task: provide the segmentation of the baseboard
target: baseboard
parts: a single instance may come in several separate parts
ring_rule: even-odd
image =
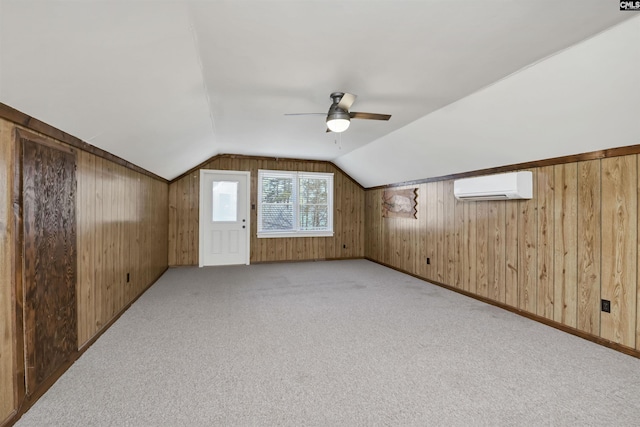
[[[69,357],[69,359],[44,381],[33,394],[26,396],[19,404],[17,409],[7,419],[0,423],[0,427],[9,427],[14,425],[28,409],[32,407],[71,366],[77,361],[79,357],[93,345],[103,333],[107,331],[144,293],[156,283],[159,278],[169,269],[167,267],[156,277],[131,301],[125,306],[91,338]]]
[[[0,426],[5,427],[7,427],[13,425],[17,420],[16,416],[18,412],[17,410],[13,410],[4,420],[0,421]]]
[[[352,257],[343,257],[321,258],[302,259],[286,260],[279,260],[257,261],[251,261],[249,265],[256,264],[262,264],[283,263],[306,262],[324,261],[345,260],[362,259],[366,258],[363,256],[356,256]],[[169,268],[186,267],[198,266],[198,264],[176,264],[172,265],[169,265]],[[243,264],[237,264],[240,265],[245,265]]]
[[[474,294],[464,290],[447,285],[443,283],[427,279],[423,277],[410,272],[368,257],[364,257],[365,259],[419,279],[446,289],[511,312],[573,335],[625,354],[640,359],[640,351],[620,344],[588,333],[543,317],[491,299]]]
[[[366,259],[362,256],[358,256],[354,257],[346,257],[324,258],[303,259],[289,260],[284,260],[262,261],[255,261],[250,264],[263,264],[286,263],[309,262],[334,261],[341,260],[345,260]]]

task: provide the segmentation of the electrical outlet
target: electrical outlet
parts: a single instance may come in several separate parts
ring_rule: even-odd
[[[608,313],[612,312],[611,311],[611,304],[610,300],[601,299],[601,311]]]
[[[426,259],[426,264],[429,265],[430,265],[430,259],[428,256]]]

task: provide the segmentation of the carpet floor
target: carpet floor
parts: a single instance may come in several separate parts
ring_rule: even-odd
[[[20,427],[37,426],[364,426],[549,425],[572,426],[601,425],[634,426],[640,425],[640,360],[364,260],[198,268],[184,267],[170,269],[92,346],[16,424]]]

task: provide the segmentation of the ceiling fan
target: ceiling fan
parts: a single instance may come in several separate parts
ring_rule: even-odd
[[[354,102],[357,96],[353,94],[340,92],[335,92],[330,95],[332,103],[326,116],[327,132],[334,132],[338,133],[346,131],[350,124],[350,119],[386,120],[387,122],[391,117],[391,115],[383,114],[356,112],[350,112],[349,109]],[[326,113],[291,113],[286,115],[323,115]]]

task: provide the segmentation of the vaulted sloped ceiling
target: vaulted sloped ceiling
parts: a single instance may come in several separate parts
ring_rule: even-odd
[[[170,180],[215,154],[227,153],[332,160],[366,187],[411,180],[611,147],[640,143],[640,86],[633,83],[640,73],[640,52],[634,41],[640,40],[640,15],[618,10],[618,2],[601,0],[565,0],[561,2],[528,0],[322,1],[63,1],[0,0],[0,101]],[[284,116],[296,112],[327,112],[330,93],[339,89],[359,95],[352,110],[393,114],[389,122],[355,120],[344,134],[325,133],[324,116]]]

